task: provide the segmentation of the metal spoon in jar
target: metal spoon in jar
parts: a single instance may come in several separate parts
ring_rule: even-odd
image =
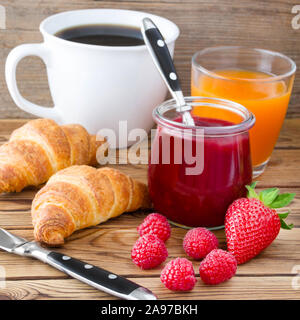
[[[167,46],[161,33],[157,27],[154,23],[150,18],[144,18],[142,22],[141,32],[142,32],[145,43],[155,64],[159,71],[175,101],[176,101],[177,107],[176,111],[182,114],[182,122],[189,126],[194,126],[195,124],[190,112],[192,108],[191,106],[186,104],[180,85],[174,64],[171,56]]]

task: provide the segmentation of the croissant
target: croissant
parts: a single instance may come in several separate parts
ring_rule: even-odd
[[[63,244],[65,238],[71,235],[74,231],[99,224],[111,218],[116,217],[125,212],[129,212],[134,211],[140,208],[150,208],[150,202],[146,185],[115,169],[106,167],[97,169],[86,165],[80,166],[73,166],[60,171],[51,177],[45,186],[38,192],[33,200],[31,213],[34,230],[34,235],[36,240],[51,246],[57,246]]]
[[[98,147],[105,142],[97,142],[95,135],[89,135],[87,131],[80,125],[74,124],[60,126],[50,119],[37,119],[30,121],[13,132],[8,142],[4,144],[0,147],[0,193],[5,192],[19,192],[28,185],[36,186],[46,182],[55,172],[72,165],[88,164],[92,165],[96,164],[96,152]]]

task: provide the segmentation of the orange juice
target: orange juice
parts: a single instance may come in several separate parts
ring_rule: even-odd
[[[252,159],[252,165],[255,166],[265,163],[270,157],[280,132],[281,127],[285,117],[290,97],[292,85],[287,86],[283,80],[274,81],[274,76],[263,72],[242,70],[235,70],[228,69],[215,71],[210,75],[202,74],[197,77],[192,79],[191,90],[192,96],[201,96],[221,98],[231,100],[241,104],[250,110],[256,116],[256,122],[254,126],[250,131],[250,140]],[[201,107],[196,107],[193,111],[195,115],[201,116]]]

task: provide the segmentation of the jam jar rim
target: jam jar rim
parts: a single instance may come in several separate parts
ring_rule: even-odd
[[[232,125],[228,126],[215,126],[211,127],[199,126],[191,126],[183,124],[183,123],[171,120],[163,116],[164,113],[173,109],[175,110],[177,107],[175,99],[170,99],[165,101],[154,109],[152,115],[155,122],[160,125],[169,129],[178,131],[182,131],[186,129],[200,129],[204,129],[204,135],[215,136],[231,135],[238,134],[245,132],[252,128],[256,120],[254,114],[242,105],[233,101],[219,98],[206,97],[200,96],[188,96],[184,98],[187,104],[192,106],[201,106],[201,105],[210,107],[226,109],[231,111],[241,116],[244,120],[237,124]],[[194,130],[192,135],[197,135]],[[203,131],[201,131],[200,135],[203,135]],[[178,116],[180,115],[178,112]]]

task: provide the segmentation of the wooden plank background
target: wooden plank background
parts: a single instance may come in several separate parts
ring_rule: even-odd
[[[175,62],[182,81],[185,94],[189,94],[190,70],[190,59],[194,52],[208,46],[225,45],[243,45],[280,51],[295,60],[296,64],[300,66],[300,30],[293,30],[291,23],[292,19],[295,15],[291,12],[296,0],[249,0],[245,1],[235,0],[116,0],[109,1],[96,0],[4,0],[0,2],[6,9],[6,30],[0,30],[0,118],[28,118],[33,117],[21,111],[14,104],[8,93],[4,78],[4,67],[6,56],[13,47],[23,43],[39,42],[42,40],[38,28],[41,21],[48,16],[62,11],[89,8],[115,8],[139,10],[161,15],[174,21],[179,27],[181,31],[180,37],[176,44]],[[36,58],[26,58],[21,63],[18,69],[18,80],[21,93],[30,100],[39,104],[52,106],[52,103],[47,84],[45,69],[42,62]],[[288,117],[300,117],[300,75],[298,71],[288,113]]]

